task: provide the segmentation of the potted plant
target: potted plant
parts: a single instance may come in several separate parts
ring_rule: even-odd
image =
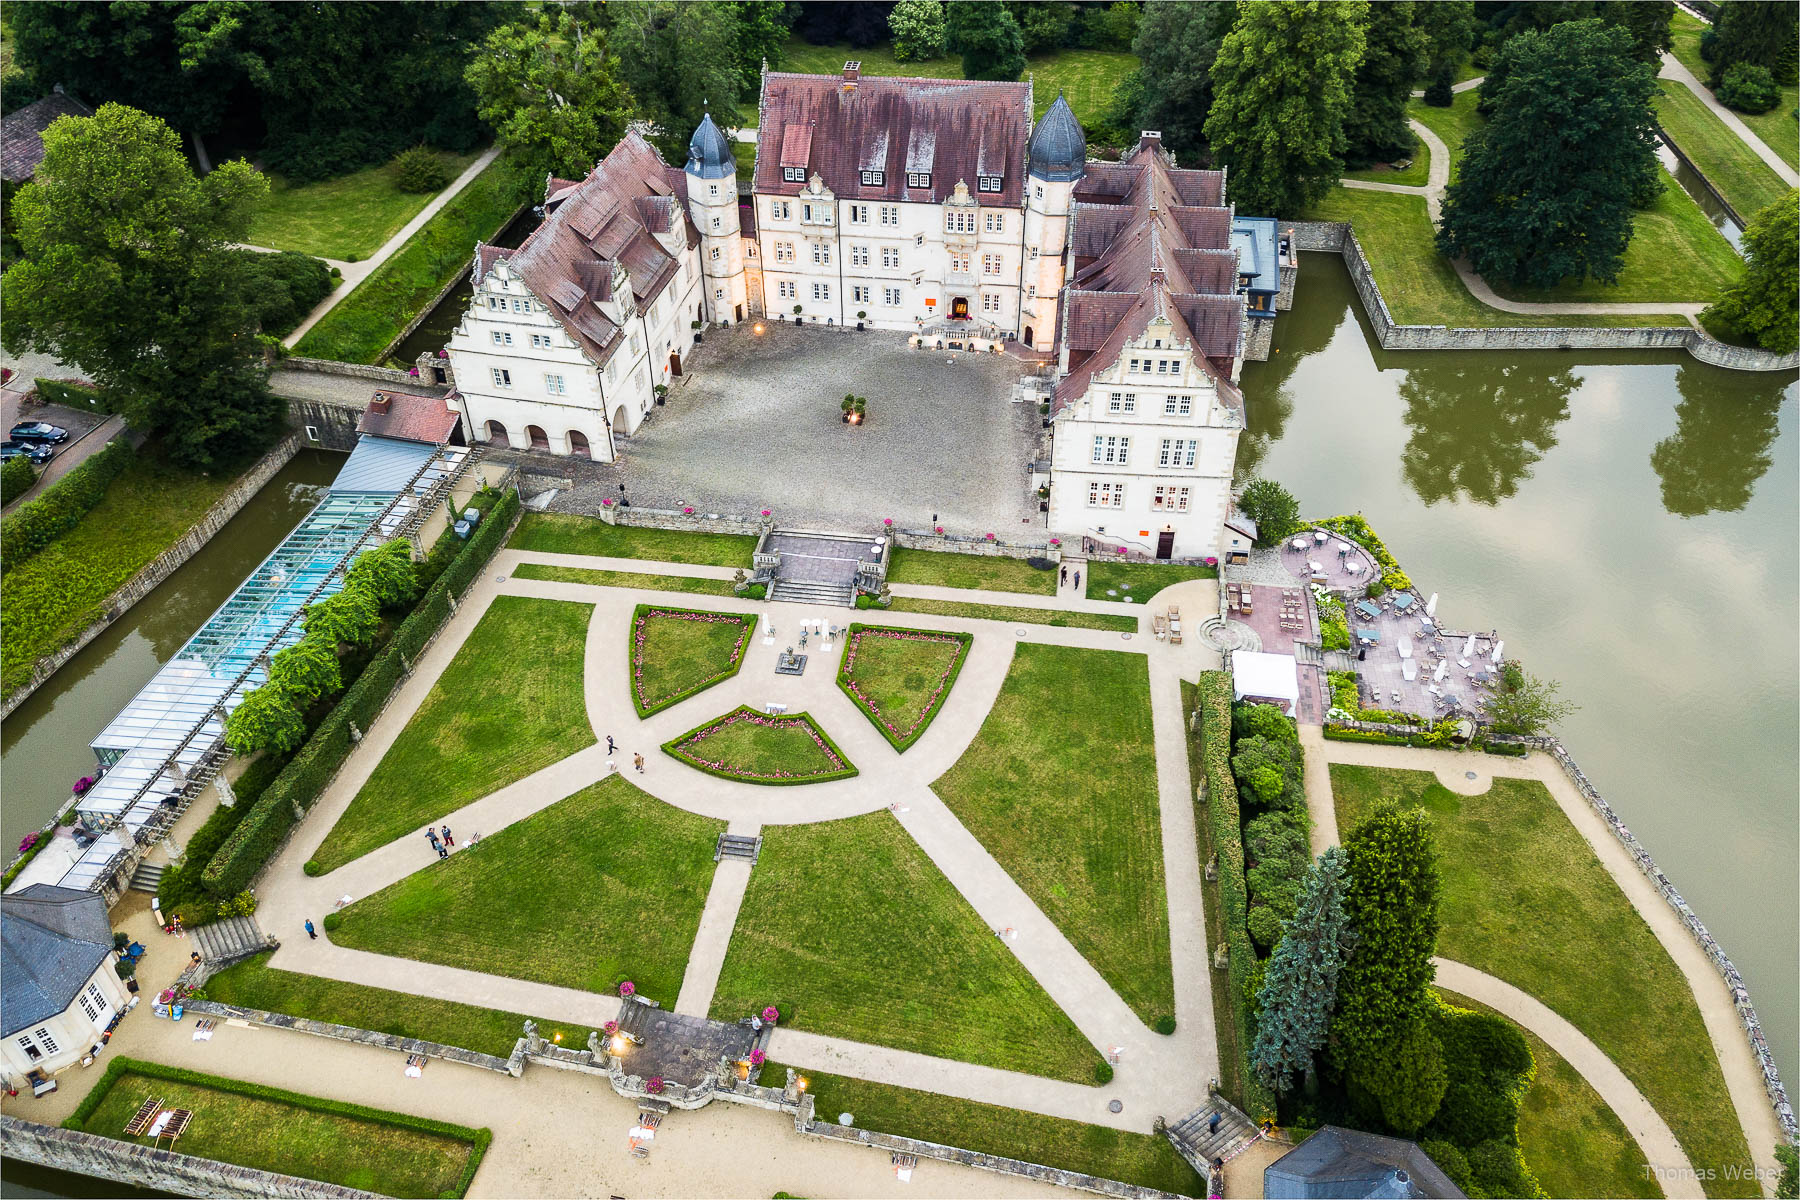
[[[860,309],[857,313],[857,329],[860,331],[864,329],[864,323],[867,318],[867,312]]]
[[[841,420],[845,423],[849,423],[855,404],[855,396],[847,393],[840,405],[842,414]]]
[[[653,386],[656,404],[660,406],[666,404],[666,394],[668,390],[668,385],[659,383]]]
[[[703,337],[701,333],[702,323],[696,319],[691,322],[690,327],[693,332],[693,341],[696,345],[702,343]]]
[[[797,304],[793,306],[793,311],[795,318],[795,323],[797,326],[803,324],[801,315],[803,310],[802,305]]]

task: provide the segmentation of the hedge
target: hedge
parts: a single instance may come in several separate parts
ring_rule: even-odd
[[[108,486],[131,463],[134,453],[127,441],[119,440],[109,444],[45,489],[43,493],[0,522],[0,542],[5,548],[4,567],[9,568],[27,560],[77,525],[84,516],[104,499]]]
[[[350,725],[366,731],[382,710],[407,669],[402,662],[415,660],[450,614],[450,596],[465,593],[508,534],[519,504],[516,490],[504,496],[394,634],[385,648],[350,686],[304,746],[268,788],[204,869],[201,883],[215,898],[226,898],[246,889],[279,847],[300,813],[311,807],[345,761],[352,747]]]
[[[104,413],[117,411],[116,407],[104,398],[103,393],[96,387],[69,380],[56,380],[37,378],[33,383],[40,401],[71,408]]]
[[[1411,590],[1413,583],[1361,515],[1341,515],[1308,523],[1312,526],[1344,536],[1362,545],[1383,568],[1380,580],[1390,590]]]
[[[634,708],[640,718],[646,718],[738,674],[749,651],[749,639],[755,633],[756,619],[754,614],[742,613],[710,612],[657,604],[640,604],[634,608],[630,640],[626,648],[627,659],[626,668],[628,678],[632,680],[632,697]],[[636,641],[639,626],[652,611],[677,614],[703,611],[704,615],[736,617],[745,624],[744,649],[728,668],[682,691],[667,697],[647,707],[643,705],[635,677],[637,648]]]
[[[37,473],[29,458],[22,454],[5,460],[4,465],[0,467],[0,503],[8,503],[29,489],[36,481]]]
[[[1238,791],[1230,767],[1232,683],[1230,675],[1223,671],[1205,671],[1197,678],[1197,701],[1201,725],[1202,762],[1206,788],[1207,814],[1217,861],[1218,884],[1228,950],[1228,984],[1238,1016],[1238,1075],[1243,1081],[1243,1107],[1255,1118],[1275,1115],[1275,1098],[1260,1082],[1249,1066],[1249,1041],[1255,1026],[1254,1002],[1250,993],[1250,980],[1257,968],[1257,958],[1247,929],[1248,904]]]
[[[206,1088],[321,1113],[366,1120],[396,1128],[455,1139],[471,1144],[471,1154],[455,1187],[445,1194],[462,1198],[466,1193],[493,1139],[491,1129],[464,1126],[393,1111],[377,1109],[339,1100],[303,1094],[254,1083],[122,1056],[111,1059],[101,1077],[62,1125],[65,1129],[82,1131],[122,1075],[128,1073]]]
[[[862,699],[852,692],[848,684],[848,653],[842,658],[836,677],[837,686],[866,717],[896,750],[903,753],[921,738],[941,711],[967,659],[973,639],[973,634],[946,631],[872,625],[853,623],[844,635],[847,644],[863,632],[912,634],[923,634],[956,640],[961,643],[955,660],[943,683],[942,694],[911,734],[903,738],[887,727]]]

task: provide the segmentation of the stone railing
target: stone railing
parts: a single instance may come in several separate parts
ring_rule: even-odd
[[[39,1124],[8,1115],[0,1117],[0,1142],[7,1158],[150,1190],[197,1197],[223,1196],[349,1200],[381,1194],[226,1163],[82,1132]]]
[[[962,553],[1019,558],[1041,557],[1058,563],[1062,556],[1062,545],[1045,542],[1014,542],[994,537],[979,537],[926,530],[895,530],[888,532],[891,545],[900,548],[930,551],[952,551]]]
[[[71,658],[90,643],[137,602],[164,581],[195,554],[261,490],[296,454],[302,443],[301,435],[292,432],[272,449],[197,520],[179,539],[103,600],[101,615],[61,649],[38,659],[28,680],[0,701],[0,719],[8,716],[29,696]]]
[[[603,506],[599,515],[601,520],[621,526],[654,528],[695,532],[721,533],[760,537],[770,522],[762,517],[741,517],[733,514],[701,513],[686,514],[678,510],[653,509],[614,504]]]
[[[293,356],[279,360],[275,368],[369,380],[414,390],[443,391],[436,385],[427,384],[405,370],[383,367]]]

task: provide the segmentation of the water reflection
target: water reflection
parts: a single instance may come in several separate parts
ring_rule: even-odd
[[[1676,432],[1656,444],[1649,461],[1660,480],[1663,503],[1668,512],[1683,517],[1741,510],[1750,502],[1755,484],[1765,475],[1772,461],[1769,451],[1779,431],[1779,416],[1787,378],[1765,374],[1744,375],[1742,387],[1722,386],[1717,373],[1695,365],[1681,366],[1675,384],[1682,398],[1675,408]]]
[[[1462,496],[1489,507],[1513,496],[1541,457],[1556,445],[1555,430],[1569,415],[1568,399],[1578,380],[1571,369],[1505,362],[1503,354],[1450,363],[1437,356],[1435,364],[1409,370],[1397,389],[1405,405],[1404,419],[1410,433],[1402,458],[1403,476],[1426,505]]]

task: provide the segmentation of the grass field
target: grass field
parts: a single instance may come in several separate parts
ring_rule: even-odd
[[[1147,1025],[1174,1014],[1168,919],[1147,665],[1142,655],[1023,643],[1017,649],[1009,674],[973,745],[932,788]]]
[[[715,1019],[731,1021],[772,1004],[780,1009],[782,1026],[984,1065],[1090,1084],[1102,1058],[889,812],[882,811],[847,820],[765,827],[760,859],[750,881],[710,1010]]]
[[[1737,114],[1752,131],[1792,167],[1800,167],[1800,120],[1795,117],[1796,106],[1800,103],[1800,87],[1786,85],[1779,88],[1780,100],[1771,111],[1761,114]],[[1677,7],[1671,23],[1672,52],[1704,85],[1710,77],[1711,67],[1700,56],[1699,43],[1707,24]]]
[[[1145,602],[1165,588],[1189,580],[1218,578],[1217,567],[1165,564],[1126,563],[1090,560],[1084,570],[1087,598],[1102,600],[1130,599],[1135,602]]]
[[[1136,632],[1139,620],[1132,616],[1067,611],[1042,608],[928,599],[896,596],[892,598],[888,611],[905,612],[1056,627],[1092,629],[1113,632]]]
[[[251,244],[268,248],[300,251],[320,257],[353,262],[369,258],[434,198],[435,193],[410,193],[400,189],[393,162],[314,183],[293,184],[277,174],[270,174],[270,195],[252,222],[247,240]],[[458,154],[437,152],[449,180],[455,180],[480,153]]]
[[[890,583],[933,585],[947,587],[1054,595],[1057,588],[1056,570],[1039,570],[1020,558],[896,548],[892,553],[887,578]]]
[[[822,1119],[834,1120],[839,1112],[851,1112],[858,1128],[938,1143],[1117,1180],[1179,1195],[1202,1196],[1200,1177],[1163,1136],[1128,1132],[920,1091],[819,1073],[804,1073]],[[763,1079],[779,1085],[786,1068],[772,1063],[766,1064]]]
[[[948,695],[967,653],[972,636],[935,631],[874,628],[852,624],[844,658],[837,677],[838,685],[896,749],[904,752],[922,736]]]
[[[757,540],[754,536],[666,530],[610,524],[594,518],[562,514],[525,513],[507,545],[513,549],[637,559],[678,563],[749,568]]]
[[[497,596],[355,798],[313,854],[322,870],[330,871],[594,743],[583,700],[584,649],[592,606],[523,597]],[[421,835],[419,850],[430,853]]]
[[[0,685],[8,692],[28,681],[36,660],[61,648],[101,615],[105,598],[180,538],[236,480],[226,474],[197,475],[140,456],[108,484],[106,495],[75,527],[30,558],[7,568],[0,578]]]
[[[91,1133],[149,1148],[149,1138],[124,1139],[122,1132],[145,1098],[160,1098],[165,1108],[187,1108],[195,1117],[176,1145],[180,1153],[400,1197],[461,1196],[468,1183],[462,1178],[474,1149],[473,1140],[404,1126],[401,1114],[354,1115],[329,1109],[330,1101],[246,1085],[224,1078],[180,1072],[191,1078],[166,1079],[150,1064],[144,1064],[145,1074],[128,1068],[113,1076],[102,1099],[80,1127]],[[263,1094],[245,1094],[239,1087]]]
[[[1516,1026],[1529,1046],[1536,1065],[1536,1076],[1522,1106],[1518,1129],[1519,1142],[1528,1164],[1548,1195],[1652,1200],[1662,1192],[1650,1176],[1643,1152],[1617,1115],[1575,1068],[1533,1032]],[[1477,1001],[1439,987],[1445,1001],[1460,1008],[1495,1013]]]
[[[690,594],[699,594],[730,597],[736,595],[732,582],[727,580],[635,573],[537,563],[521,563],[512,571],[513,578],[585,584],[595,586],[641,589]]]
[[[629,978],[641,994],[673,1007],[714,870],[712,852],[725,824],[671,807],[636,789],[622,776],[611,776],[343,909],[331,939],[342,946],[605,994]]]
[[[735,674],[742,663],[743,648],[755,626],[755,618],[749,615],[700,613],[640,604],[634,614],[631,646],[627,648],[632,670],[634,703],[641,718]]]
[[[1431,814],[1441,855],[1441,955],[1495,975],[1533,995],[1581,1029],[1632,1079],[1674,1131],[1696,1168],[1720,1173],[1705,1184],[1708,1196],[1755,1195],[1755,1183],[1724,1178],[1722,1168],[1751,1161],[1696,1001],[1682,974],[1540,782],[1497,778],[1488,794],[1459,797],[1422,772],[1332,764],[1331,778],[1340,828],[1347,828],[1380,797],[1421,804]]]
[[[503,1058],[509,1056],[523,1029],[524,1015],[342,981],[328,977],[271,969],[266,965],[272,951],[234,965],[211,977],[204,986],[208,1000],[374,1031],[400,1037],[441,1043]],[[564,1045],[583,1045],[588,1031],[539,1018],[540,1035],[548,1039],[562,1032]]]
[[[1423,186],[1429,182],[1430,151],[1423,141],[1414,135],[1414,145],[1410,155],[1412,164],[1402,170],[1395,170],[1382,164],[1355,170],[1346,170],[1342,178],[1411,186]]]
[[[776,785],[810,783],[854,776],[858,771],[806,712],[771,717],[742,705],[735,710],[687,732],[663,745],[664,752],[707,773],[751,783]]]
[[[1434,234],[1424,197],[1338,188],[1308,214],[1311,219],[1352,222],[1394,319],[1403,324],[1441,324],[1453,327],[1616,326],[1685,326],[1681,315],[1535,315],[1506,313],[1476,300],[1461,281],[1449,259],[1435,251]],[[1709,224],[1707,233],[1723,242]]]
[[[1656,102],[1657,118],[1665,133],[1747,220],[1764,207],[1780,199],[1789,190],[1779,176],[1736,133],[1729,128],[1685,85],[1671,80],[1661,80],[1661,95]]]
[[[1484,122],[1476,111],[1478,88],[1454,94],[1452,106],[1445,108],[1431,106],[1416,98],[1409,102],[1408,115],[1430,129],[1444,141],[1449,151],[1452,180],[1462,157],[1462,143],[1467,134]]]
[[[295,345],[295,354],[357,364],[374,364],[412,319],[425,309],[448,283],[469,266],[475,244],[496,236],[522,205],[536,198],[543,181],[524,179],[502,155],[475,177],[387,260],[319,320]]]

